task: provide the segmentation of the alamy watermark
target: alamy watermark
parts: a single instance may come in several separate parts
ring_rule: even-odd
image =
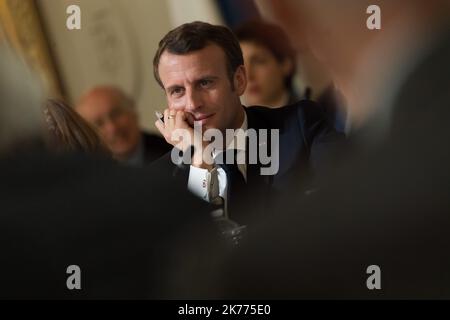
[[[66,26],[68,30],[80,30],[81,28],[81,8],[77,5],[69,5],[66,9],[66,13],[69,15],[66,20]]]
[[[366,273],[371,275],[366,279],[366,285],[369,290],[381,290],[381,268],[377,265],[371,265],[367,267],[366,272]]]
[[[71,265],[67,267],[66,272],[69,275],[66,280],[66,285],[69,290],[81,290],[81,268],[77,265]]]
[[[194,137],[189,130],[180,128],[173,131],[171,137],[172,141],[182,142],[185,145],[193,146],[195,151],[201,153],[204,162],[209,165],[218,164],[261,164],[260,175],[275,175],[279,169],[279,129],[255,129],[251,128],[246,130],[240,129],[225,129],[225,136],[220,130],[213,128],[208,129],[203,132],[201,122],[194,122]],[[183,164],[192,165],[192,149],[182,150],[173,147],[171,154],[171,159],[173,163],[177,165]],[[239,148],[239,146],[246,146],[246,158],[236,158],[234,153],[224,151]],[[203,142],[209,142],[205,148]]]
[[[367,18],[366,22],[366,25],[369,30],[380,30],[381,28],[381,10],[379,6],[377,5],[371,5],[367,7],[366,12],[368,14],[372,14]]]
[[[68,30],[81,30],[81,10],[80,6],[76,5],[69,5],[66,9],[66,13],[69,15],[66,20],[66,26]],[[366,21],[366,27],[370,30],[381,30],[381,8],[377,5],[369,5],[366,10],[366,14],[370,14]]]

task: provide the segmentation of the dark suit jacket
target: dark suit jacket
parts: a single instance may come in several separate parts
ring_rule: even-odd
[[[253,107],[245,108],[249,129],[275,129],[279,129],[279,171],[274,175],[261,175],[260,170],[262,166],[258,157],[258,164],[247,164],[247,188],[246,193],[231,197],[239,200],[240,210],[230,214],[232,219],[244,224],[251,223],[252,219],[257,219],[263,215],[271,204],[273,199],[277,197],[287,190],[294,188],[300,193],[309,191],[318,187],[314,183],[318,173],[327,171],[333,161],[336,150],[343,139],[343,135],[337,133],[326,119],[318,106],[312,101],[303,100],[291,105],[281,108],[274,109],[265,107]],[[169,170],[169,176],[176,177],[180,184],[187,186],[189,171],[189,166],[180,166],[170,165]],[[158,165],[162,167],[171,164],[170,153],[160,160]],[[258,135],[258,153],[261,139]],[[267,142],[271,151],[270,137]]]
[[[347,115],[344,97],[342,95],[333,85],[329,85],[318,97],[316,101],[322,109],[322,110],[327,117],[330,122],[334,125],[335,129],[339,132],[345,133],[346,127],[346,119]]]

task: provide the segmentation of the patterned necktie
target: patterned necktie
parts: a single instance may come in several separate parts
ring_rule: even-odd
[[[237,149],[230,149],[219,155],[222,157],[217,163],[218,166],[222,168],[225,172],[227,177],[227,207],[228,215],[233,219],[238,213],[242,205],[245,198],[246,183],[243,175],[240,171],[237,162],[236,164],[237,154]],[[231,153],[229,152],[233,153],[233,159],[232,163],[226,163],[227,161],[226,154]]]

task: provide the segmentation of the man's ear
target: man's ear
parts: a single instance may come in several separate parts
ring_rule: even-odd
[[[233,81],[234,83],[234,88],[235,90],[238,94],[240,97],[245,92],[247,84],[246,70],[244,66],[242,65],[237,68],[235,72]]]

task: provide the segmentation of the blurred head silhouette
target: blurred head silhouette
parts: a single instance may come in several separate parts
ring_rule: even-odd
[[[88,123],[69,106],[61,100],[49,99],[44,107],[43,111],[47,127],[47,131],[45,135],[47,146],[52,150],[58,152],[76,152],[102,154],[108,154],[107,148],[94,128]]]
[[[343,94],[348,104],[348,112],[353,128],[363,126],[374,114],[380,106],[388,106],[391,92],[395,90],[396,82],[402,73],[406,72],[404,68],[407,62],[414,59],[413,55],[420,51],[415,49],[422,45],[426,47],[426,42],[432,38],[441,23],[449,19],[449,2],[445,0],[422,1],[354,0],[333,1],[327,0],[261,0],[256,2],[266,18],[274,20],[283,26],[299,50],[310,50],[330,73],[336,86]],[[371,15],[367,11],[370,5],[378,5],[381,15],[381,30],[370,30],[365,23]]]

